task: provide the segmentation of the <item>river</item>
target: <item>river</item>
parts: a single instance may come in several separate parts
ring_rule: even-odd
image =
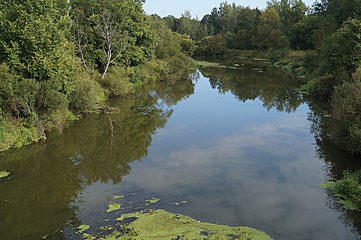
[[[359,239],[361,231],[361,214],[343,210],[331,193],[319,186],[331,177],[339,177],[343,170],[354,170],[361,167],[357,157],[346,154],[330,143],[317,137],[317,118],[310,108],[311,104],[295,90],[302,83],[294,77],[272,67],[246,68],[206,68],[195,71],[188,79],[145,86],[131,96],[110,100],[109,105],[119,108],[119,112],[86,115],[82,120],[73,122],[63,129],[49,133],[46,142],[4,152],[0,155],[0,169],[11,172],[11,178],[0,182],[0,240],[23,239],[79,239],[74,227],[87,223],[92,228],[101,226],[111,218],[120,214],[150,208],[160,208],[175,213],[185,214],[201,221],[234,226],[248,226],[264,231],[274,239],[317,240]],[[109,213],[104,212],[111,201],[121,202],[121,210]],[[151,198],[160,199],[154,203],[148,204]]]

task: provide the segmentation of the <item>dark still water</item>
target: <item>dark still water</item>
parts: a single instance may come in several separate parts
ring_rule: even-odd
[[[160,208],[176,213],[186,214],[201,221],[234,226],[250,226],[264,231],[275,239],[296,239],[320,240],[359,239],[361,230],[361,214],[344,211],[330,193],[319,186],[330,177],[339,177],[343,170],[360,168],[356,157],[347,155],[328,142],[317,137],[317,118],[295,89],[300,85],[296,80],[274,69],[234,69],[208,68],[191,75],[190,81],[166,82],[144,88],[131,96],[114,100],[109,104],[120,108],[119,113],[103,114],[91,114],[65,128],[62,133],[52,132],[45,143],[5,152],[0,156],[0,170],[6,170],[12,173],[12,178],[0,182],[0,239],[40,239],[79,239],[73,228],[82,224],[90,225],[90,229],[101,226],[104,221],[125,212],[132,212],[147,208]],[[109,213],[103,212],[113,200],[121,203],[122,209]],[[156,204],[144,204],[150,198],[160,198]],[[125,196],[116,200],[111,197],[120,195]]]

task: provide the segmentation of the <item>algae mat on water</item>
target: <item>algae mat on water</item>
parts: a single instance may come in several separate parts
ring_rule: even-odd
[[[5,178],[6,178],[11,174],[9,172],[5,171],[0,171],[0,179]]]
[[[142,213],[137,213],[125,214],[116,220],[127,222],[130,219],[135,220],[126,226],[130,231],[124,235],[118,237],[121,239],[134,239],[138,240],[153,239],[210,239],[208,240],[217,239],[222,239],[263,240],[267,240],[271,239],[268,235],[263,232],[247,227],[232,227],[212,224],[200,222],[187,216],[177,214],[173,214],[163,210],[155,210]]]

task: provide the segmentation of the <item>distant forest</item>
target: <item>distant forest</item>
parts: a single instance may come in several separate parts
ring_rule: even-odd
[[[195,54],[199,56],[214,56],[226,58],[232,53],[237,51],[254,50],[265,52],[272,61],[290,61],[296,70],[301,70],[305,75],[305,84],[302,90],[307,92],[314,98],[328,107],[322,115],[330,115],[337,123],[323,134],[342,147],[354,153],[361,153],[361,0],[326,0],[316,1],[309,7],[301,0],[272,0],[267,3],[266,9],[262,10],[239,6],[225,2],[216,7],[201,19],[193,19],[189,11],[185,11],[181,17],[167,16],[162,19],[172,31],[189,36],[196,42]],[[293,50],[293,56],[300,56],[291,58],[289,53]]]

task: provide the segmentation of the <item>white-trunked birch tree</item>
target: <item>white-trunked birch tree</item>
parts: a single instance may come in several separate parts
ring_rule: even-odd
[[[98,71],[102,79],[104,79],[110,67],[114,65],[121,65],[125,67],[137,65],[152,57],[154,52],[153,43],[153,37],[147,17],[142,8],[143,0],[108,0],[104,1],[98,0],[71,0],[71,15],[74,22],[73,31],[73,36],[77,51],[78,58],[81,58],[84,68],[91,73]]]

